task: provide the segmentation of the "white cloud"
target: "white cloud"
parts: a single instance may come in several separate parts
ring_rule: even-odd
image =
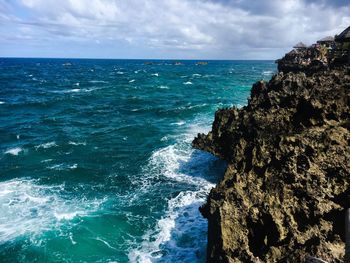
[[[149,50],[155,54],[162,54],[172,51],[179,55],[188,56],[189,52],[194,56],[206,56],[212,58],[255,58],[276,57],[281,52],[300,40],[310,43],[326,35],[334,35],[350,24],[350,5],[338,0],[338,5],[334,2],[320,1],[294,0],[276,1],[272,0],[258,1],[230,0],[169,0],[165,1],[157,0],[59,0],[18,0],[16,8],[22,7],[20,14],[14,11],[12,15],[23,24],[31,26],[33,30],[25,34],[34,37],[54,40],[67,38],[71,41],[83,41],[97,43],[102,46],[105,41],[115,41],[116,45],[120,43],[126,44],[131,47]],[[8,1],[0,0],[0,19],[4,20],[3,10],[10,5]]]

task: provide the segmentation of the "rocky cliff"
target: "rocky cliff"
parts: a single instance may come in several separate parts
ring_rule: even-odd
[[[314,257],[330,262],[342,262],[344,255],[344,219],[345,209],[350,207],[350,68],[345,66],[337,69],[312,72],[292,71],[285,70],[275,75],[268,83],[261,81],[253,85],[248,105],[240,109],[234,108],[221,109],[216,112],[212,130],[209,134],[199,134],[192,143],[194,147],[211,153],[227,161],[228,166],[223,178],[211,192],[205,205],[200,209],[204,217],[208,218],[208,239],[207,262],[306,262],[308,258]]]

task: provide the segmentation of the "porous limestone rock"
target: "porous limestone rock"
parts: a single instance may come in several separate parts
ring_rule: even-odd
[[[198,135],[193,142],[194,147],[211,153],[227,161],[228,166],[224,176],[215,188],[211,191],[206,204],[200,209],[204,217],[208,218],[208,239],[207,262],[307,262],[307,258],[314,257],[330,262],[342,262],[344,257],[344,213],[350,202],[350,68],[343,67],[336,69],[307,74],[303,72],[279,72],[268,83],[261,81],[253,85],[248,105],[240,109],[232,108],[217,110],[211,133]]]

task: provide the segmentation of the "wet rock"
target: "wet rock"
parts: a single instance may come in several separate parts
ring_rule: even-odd
[[[276,74],[269,82],[260,81],[253,85],[248,105],[240,109],[232,108],[218,110],[215,115],[212,131],[207,134],[199,134],[193,141],[194,147],[211,153],[227,161],[228,167],[222,180],[211,192],[205,205],[199,209],[208,220],[208,247],[207,262],[309,262],[311,258],[334,262],[342,262],[344,255],[344,213],[350,202],[350,68],[343,67],[335,70],[309,72],[297,71]]]

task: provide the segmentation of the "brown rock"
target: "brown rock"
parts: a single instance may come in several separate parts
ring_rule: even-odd
[[[301,72],[278,73],[268,83],[258,82],[253,85],[248,105],[240,109],[235,108],[223,109],[216,112],[212,130],[208,135],[200,134],[193,141],[194,147],[211,153],[227,161],[228,167],[222,180],[211,192],[206,203],[200,210],[208,220],[208,262],[307,262],[307,258],[316,258],[331,262],[342,262],[344,255],[344,210],[350,206],[350,68],[343,68],[308,74]]]

